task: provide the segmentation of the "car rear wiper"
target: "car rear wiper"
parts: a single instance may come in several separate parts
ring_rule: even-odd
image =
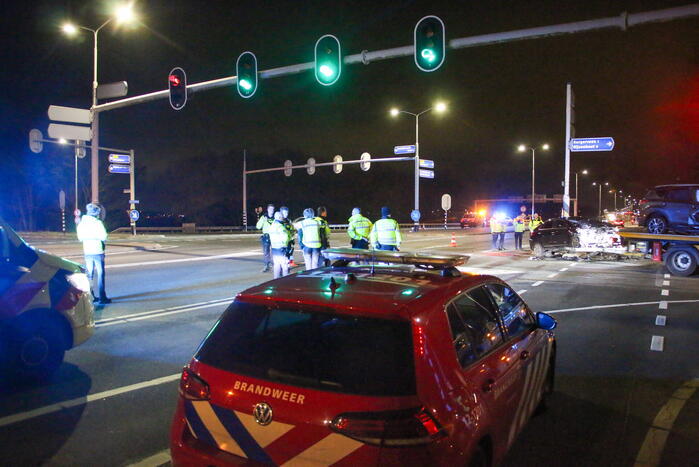
[[[319,387],[320,386],[330,386],[339,389],[343,388],[342,384],[335,382],[322,380],[317,378],[295,375],[290,373],[280,371],[270,367],[267,371],[267,375],[269,378],[294,384]]]

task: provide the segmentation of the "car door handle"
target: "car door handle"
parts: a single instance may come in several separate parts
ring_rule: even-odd
[[[493,389],[495,382],[495,380],[493,379],[487,379],[484,383],[482,387],[483,392],[489,392]]]
[[[520,355],[520,359],[522,360],[526,360],[529,356],[529,352],[525,350]]]

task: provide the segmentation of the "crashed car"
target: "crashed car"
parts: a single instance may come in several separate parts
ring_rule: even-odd
[[[541,257],[556,250],[564,250],[568,248],[583,249],[589,251],[602,250],[621,247],[621,239],[617,228],[607,223],[589,219],[575,218],[560,218],[556,219],[550,219],[539,226],[530,235],[530,247],[536,257]]]

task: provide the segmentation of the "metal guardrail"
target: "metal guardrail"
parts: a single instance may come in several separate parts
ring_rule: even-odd
[[[244,232],[244,226],[194,226],[194,232],[188,233],[213,233],[236,232]],[[184,226],[163,226],[161,227],[138,227],[138,233],[184,233]],[[436,230],[440,229],[444,230],[444,223],[420,223],[421,230]],[[348,229],[348,224],[329,224],[330,229],[335,231]],[[119,227],[110,233],[131,233],[131,227]],[[413,223],[399,223],[400,229],[412,229],[414,225]],[[447,228],[460,228],[460,223],[447,223]],[[247,232],[254,233],[258,230],[254,228],[248,228]]]

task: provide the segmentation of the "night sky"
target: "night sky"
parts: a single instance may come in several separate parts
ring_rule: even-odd
[[[596,192],[590,182],[603,181],[638,196],[657,183],[699,182],[699,18],[619,29],[447,51],[445,64],[435,73],[420,72],[410,57],[344,67],[340,81],[331,87],[319,86],[311,72],[262,81],[253,99],[240,99],[234,87],[193,94],[182,112],[172,111],[166,99],[103,113],[100,119],[101,145],[136,149],[138,197],[145,212],[182,214],[203,224],[240,224],[242,150],[247,148],[249,169],[281,165],[287,158],[300,165],[310,156],[327,163],[336,153],[353,160],[366,150],[376,157],[392,155],[393,146],[414,143],[414,119],[406,115],[392,119],[387,112],[394,106],[417,113],[441,99],[449,104],[448,113],[421,116],[421,155],[435,161],[436,179],[422,181],[422,212],[439,209],[439,196],[450,192],[456,212],[472,205],[474,199],[525,194],[531,191],[531,156],[515,152],[517,144],[551,143],[551,152],[537,151],[537,193],[562,193],[565,126],[565,83],[572,82],[576,98],[576,137],[613,136],[617,145],[612,153],[574,153],[573,170],[590,169],[590,175],[581,180],[583,206],[591,215],[596,209]],[[313,60],[313,45],[322,34],[333,33],[340,39],[345,55],[411,44],[415,22],[429,13],[444,19],[447,39],[619,15],[689,4],[675,1],[599,1],[377,2],[191,1],[137,1],[138,27],[106,27],[100,34],[99,82],[129,81],[129,96],[166,89],[168,72],[176,65],[185,69],[190,83],[234,75],[237,56],[246,49],[256,53],[261,70]],[[3,33],[0,156],[0,214],[18,223],[24,208],[36,214],[35,228],[56,228],[57,191],[64,187],[72,200],[72,151],[47,145],[41,154],[30,153],[26,139],[30,128],[48,129],[47,107],[51,104],[88,108],[91,100],[92,35],[86,32],[70,40],[59,29],[65,18],[94,29],[108,18],[111,1],[5,1],[2,22]],[[339,176],[329,168],[319,168],[313,177],[300,170],[287,179],[280,173],[249,177],[249,209],[263,203],[288,204],[296,217],[305,206],[328,205],[331,222],[344,222],[356,204],[375,217],[383,204],[391,205],[398,220],[407,221],[412,205],[412,166],[408,163],[374,164],[368,173],[347,165]],[[102,200],[109,208],[111,225],[125,224],[128,177],[107,174],[105,153],[101,159]],[[89,190],[89,157],[80,161],[81,190]]]

